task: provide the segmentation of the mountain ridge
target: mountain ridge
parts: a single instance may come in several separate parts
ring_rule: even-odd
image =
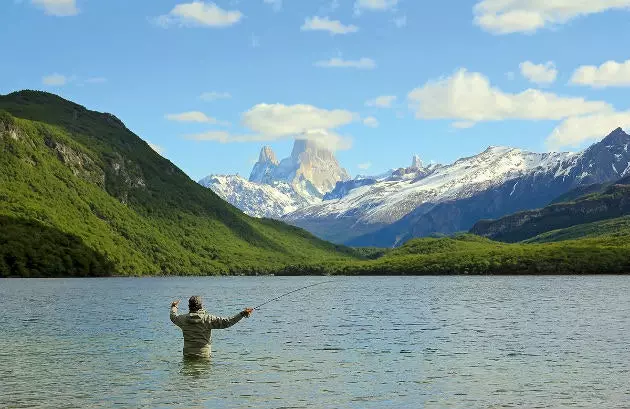
[[[250,218],[212,192],[200,186],[169,161],[158,154],[144,141],[130,131],[113,115],[96,112],[55,95],[39,91],[22,91],[0,96],[0,216],[4,217],[4,229],[12,234],[32,234],[33,229],[47,228],[45,236],[53,240],[79,240],[82,244],[69,248],[65,255],[51,250],[50,268],[45,271],[46,276],[67,275],[68,266],[78,265],[77,275],[91,275],[95,270],[111,267],[109,273],[117,275],[170,274],[214,274],[271,272],[295,263],[354,258],[349,250],[317,239],[305,231],[276,221]],[[36,270],[39,258],[46,259],[47,249],[55,246],[54,242],[41,242],[38,247],[14,247],[9,244],[20,242],[3,233],[0,260],[2,275],[45,274]]]

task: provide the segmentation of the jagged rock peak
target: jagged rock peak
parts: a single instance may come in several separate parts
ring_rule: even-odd
[[[607,144],[616,144],[627,143],[627,141],[630,137],[620,126],[613,131],[605,138],[604,138],[603,142]]]
[[[264,146],[261,150],[258,162],[261,163],[270,163],[276,165],[280,164],[274,152],[270,146]]]
[[[419,156],[420,155],[414,155],[412,161],[411,168],[414,169],[420,169],[423,167],[423,163]]]

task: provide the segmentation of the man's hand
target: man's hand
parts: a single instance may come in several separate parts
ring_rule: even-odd
[[[252,313],[254,310],[251,308],[247,308],[243,310],[243,313],[245,317],[249,318]]]
[[[174,301],[173,301],[171,305],[171,308],[175,307],[176,308],[177,308],[180,301],[178,300]]]

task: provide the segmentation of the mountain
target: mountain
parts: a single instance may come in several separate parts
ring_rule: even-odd
[[[0,276],[30,276],[184,274],[259,273],[291,270],[291,265],[351,259],[354,255],[349,250],[326,243],[299,229],[275,221],[250,218],[189,178],[172,163],[158,154],[113,115],[96,112],[52,94],[36,91],[21,91],[0,97]]]
[[[540,209],[521,212],[495,220],[481,220],[472,227],[471,233],[500,241],[509,242],[523,241],[550,231],[569,228],[575,226],[630,215],[630,177],[627,177],[613,184],[601,184],[588,186],[591,193],[571,201],[561,202],[555,201],[550,205]]]
[[[330,200],[298,210],[285,216],[283,220],[310,231],[319,237],[335,242],[358,246],[390,247],[399,245],[412,238],[467,231],[479,220],[496,218],[519,211],[543,207],[560,195],[576,187],[616,180],[630,172],[630,137],[619,128],[599,142],[580,153],[533,153],[506,147],[491,147],[477,156],[460,159],[449,166],[411,167],[394,172],[391,177],[346,191]]]
[[[262,148],[257,162],[254,166],[248,181],[238,176],[211,175],[199,181],[201,185],[211,189],[222,198],[251,216],[258,217],[279,218],[285,214],[321,201],[326,194],[335,188],[337,182],[351,179],[346,170],[341,167],[332,152],[315,141],[304,139],[296,139],[290,157],[278,161],[271,147],[266,146]]]

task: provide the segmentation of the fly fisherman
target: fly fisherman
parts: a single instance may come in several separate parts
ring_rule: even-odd
[[[230,318],[217,317],[209,314],[203,309],[201,297],[197,296],[192,296],[189,300],[189,314],[177,315],[179,300],[171,303],[170,316],[171,321],[181,329],[183,333],[184,341],[183,353],[185,357],[209,357],[211,353],[211,329],[223,329],[231,327],[245,317],[249,317],[254,309],[247,308],[238,314]]]

